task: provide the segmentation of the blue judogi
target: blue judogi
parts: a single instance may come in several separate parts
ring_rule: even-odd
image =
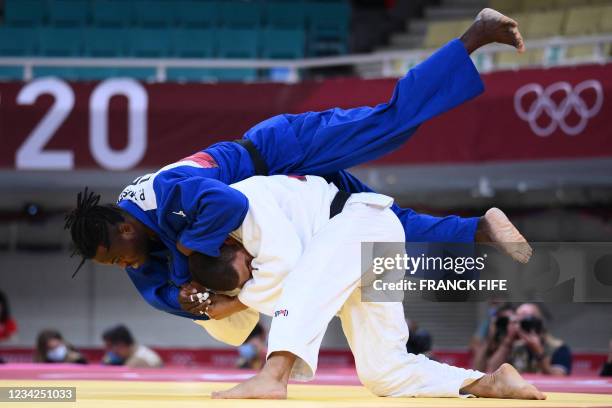
[[[242,138],[252,144],[263,160],[268,174],[308,174],[325,176],[348,192],[372,191],[343,169],[375,159],[395,149],[408,140],[421,123],[478,95],[483,91],[483,84],[462,43],[454,39],[426,60],[409,71],[405,77],[399,80],[390,101],[372,108],[366,107],[345,110],[336,108],[321,112],[279,115],[260,123],[248,131]],[[217,257],[220,248],[229,233],[239,227],[248,210],[247,197],[227,185],[262,172],[245,146],[234,142],[221,142],[181,161],[165,167],[156,173],[138,178],[120,194],[118,205],[155,232],[168,251],[154,254],[148,262],[137,269],[127,268],[128,274],[141,294],[152,306],[170,313],[191,318],[195,317],[181,310],[178,300],[179,285],[191,281],[186,258],[176,248],[177,241],[191,250]],[[436,218],[396,206],[392,207],[405,227],[407,241],[469,242],[473,240],[478,220],[455,217]]]

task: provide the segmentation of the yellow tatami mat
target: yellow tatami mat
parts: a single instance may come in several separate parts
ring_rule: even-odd
[[[330,408],[367,407],[464,407],[497,407],[612,407],[612,396],[600,394],[564,393],[547,393],[548,397],[547,401],[527,401],[469,398],[380,398],[373,396],[365,388],[358,386],[290,385],[289,392],[289,399],[284,401],[256,400],[210,400],[210,391],[226,389],[232,385],[228,383],[196,382],[139,382],[117,381],[34,381],[13,380],[0,382],[0,387],[20,386],[47,387],[72,386],[77,388],[77,403],[0,403],[0,408],[13,407],[17,408],[50,406],[56,408],[68,407],[99,408],[131,407],[138,408],[215,408],[220,407],[311,408],[326,407]]]

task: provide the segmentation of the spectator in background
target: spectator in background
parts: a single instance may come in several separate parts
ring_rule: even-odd
[[[34,362],[43,363],[66,363],[87,364],[85,357],[70,344],[65,341],[59,331],[52,329],[48,329],[39,333],[37,340],[37,347],[34,358]]]
[[[163,366],[163,361],[157,353],[148,347],[136,343],[130,331],[123,324],[109,329],[103,333],[103,340],[105,344],[107,352],[103,359],[103,363],[109,365],[122,365],[134,368],[154,368]]]
[[[609,345],[609,351],[607,360],[604,364],[601,371],[600,375],[603,376],[612,376],[612,340],[610,340]]]
[[[0,342],[5,342],[16,339],[17,331],[17,326],[16,321],[12,317],[10,311],[10,307],[6,296],[4,292],[0,291]]]
[[[236,364],[238,368],[247,369],[260,369],[265,358],[266,346],[266,334],[264,328],[258,323],[242,345],[238,347],[239,358]]]
[[[570,349],[563,341],[554,337],[548,333],[544,325],[542,311],[538,305],[531,303],[527,303],[519,306],[516,310],[515,316],[508,324],[506,333],[494,350],[491,357],[487,359],[486,371],[494,371],[502,364],[506,362],[511,363],[520,373],[540,373],[550,375],[570,375],[572,367],[572,357]]]
[[[501,346],[502,340],[506,338],[510,322],[515,319],[515,309],[511,304],[507,303],[502,305],[490,306],[488,312],[489,318],[479,326],[478,334],[474,336],[473,340],[478,336],[479,341],[473,341],[472,346],[472,351],[474,359],[473,365],[475,370],[486,371],[487,367],[487,362],[495,352]]]

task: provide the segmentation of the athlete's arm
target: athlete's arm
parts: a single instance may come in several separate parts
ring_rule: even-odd
[[[154,186],[158,200],[157,214],[159,225],[165,228],[177,231],[177,248],[186,255],[193,251],[215,257],[219,255],[219,249],[231,232],[240,226],[248,210],[248,200],[241,192],[219,181],[207,178],[189,175],[179,171],[172,170],[163,173],[156,177]]]
[[[181,289],[168,280],[167,265],[160,261],[151,260],[144,265],[136,270],[131,268],[126,269],[128,275],[139,292],[146,302],[156,309],[175,315],[192,319],[204,320],[209,319],[204,315],[196,315],[182,308],[179,299],[179,294]]]
[[[218,320],[226,318],[236,313],[249,308],[240,301],[237,296],[229,296],[221,294],[215,294],[210,297],[211,303],[208,307],[207,312],[208,316],[212,319]]]

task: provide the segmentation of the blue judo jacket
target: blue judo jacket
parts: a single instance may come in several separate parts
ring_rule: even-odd
[[[341,187],[350,192],[372,191],[343,169],[378,158],[405,143],[423,122],[482,93],[484,86],[461,41],[453,40],[411,70],[397,83],[390,101],[376,106],[347,109],[333,108],[326,111],[279,115],[262,122],[250,129],[242,138],[253,145],[267,166],[268,174],[291,174],[328,176],[330,180],[340,180]],[[219,249],[230,232],[239,227],[248,210],[248,199],[229,185],[257,174],[253,160],[245,146],[234,142],[221,142],[158,171],[138,178],[123,190],[117,204],[156,233],[167,250],[151,254],[150,261],[136,269],[127,268],[127,272],[138,290],[148,303],[160,310],[184,317],[197,318],[181,309],[178,300],[179,286],[191,280],[186,257],[176,249],[177,241],[191,250],[218,257]],[[425,231],[431,240],[445,240],[448,235],[468,239],[475,231],[477,219],[463,219],[448,217],[437,219],[394,206],[394,210],[404,225],[410,223],[413,231]],[[421,236],[406,237],[418,241]]]

